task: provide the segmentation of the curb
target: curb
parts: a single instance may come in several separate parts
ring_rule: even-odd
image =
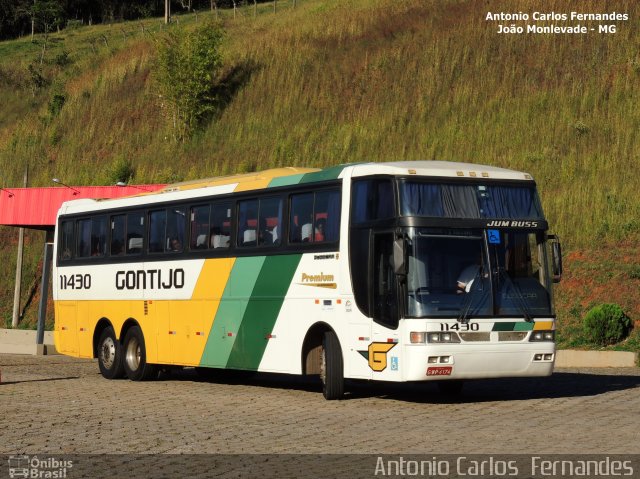
[[[14,354],[37,355],[49,355],[58,354],[54,345],[53,335],[53,331],[45,331],[44,340],[44,344],[36,344],[36,330],[0,329],[0,354]]]
[[[636,367],[638,357],[638,353],[631,352],[609,351],[591,351],[569,350],[558,350],[556,353],[555,368],[615,368]]]

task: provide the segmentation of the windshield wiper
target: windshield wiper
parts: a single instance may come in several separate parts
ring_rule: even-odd
[[[465,294],[464,300],[461,307],[461,311],[457,319],[457,321],[463,324],[467,324],[469,321],[469,314],[472,305],[476,296],[476,291],[483,291],[483,288],[476,285],[478,284],[477,280],[480,279],[480,284],[482,287],[482,281],[481,281],[483,269],[481,265],[477,270],[475,275],[471,281],[470,280],[469,292]]]
[[[522,295],[519,287],[512,281],[510,277],[506,272],[504,268],[498,268],[498,282],[502,278],[507,286],[510,286],[513,291],[515,292],[515,296],[519,304],[520,310],[523,314],[525,321],[529,322],[533,322],[533,318],[528,307],[527,303]]]

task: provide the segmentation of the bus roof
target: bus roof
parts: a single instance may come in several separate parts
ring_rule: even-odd
[[[62,206],[60,213],[71,213],[89,210],[96,210],[126,206],[141,206],[158,201],[180,200],[244,191],[332,180],[347,177],[356,177],[372,175],[388,175],[463,178],[486,178],[510,180],[534,180],[528,173],[479,164],[442,161],[401,161],[403,162],[360,163],[344,164],[322,169],[312,168],[287,167],[271,169],[258,172],[196,180],[168,185],[161,190],[118,199],[85,199],[66,202]]]
[[[486,178],[512,180],[533,180],[532,176],[528,173],[514,170],[479,164],[458,162],[440,161],[403,161],[401,162],[367,163],[354,165],[354,170],[351,176],[364,176],[374,174],[407,175],[415,175],[429,177],[447,177],[458,178],[462,177],[473,178]]]

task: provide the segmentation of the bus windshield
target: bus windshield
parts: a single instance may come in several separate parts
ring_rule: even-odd
[[[534,185],[514,185],[442,183],[410,182],[400,182],[401,215],[406,216],[439,217],[454,218],[489,218],[544,219],[540,202]]]
[[[485,229],[458,229],[408,228],[408,235],[407,316],[412,318],[425,317],[455,317],[463,321],[473,317],[508,317],[529,319],[552,314],[551,298],[549,292],[551,284],[548,273],[543,232],[491,230],[492,240],[487,242]]]

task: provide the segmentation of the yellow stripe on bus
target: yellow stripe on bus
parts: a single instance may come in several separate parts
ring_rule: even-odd
[[[534,325],[534,330],[552,330],[553,328],[553,322],[551,321],[536,321]]]

